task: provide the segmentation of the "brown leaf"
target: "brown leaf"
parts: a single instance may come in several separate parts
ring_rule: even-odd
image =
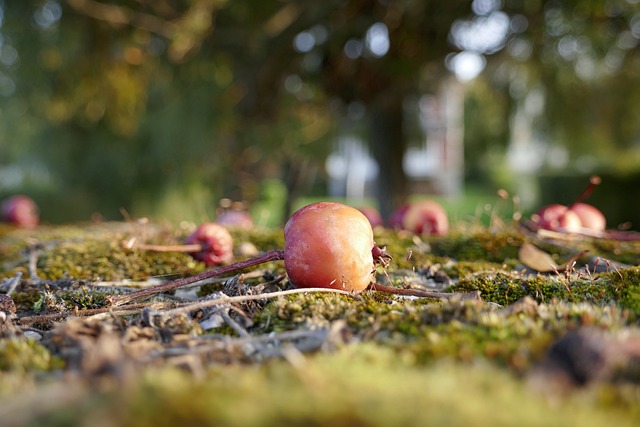
[[[552,272],[557,271],[561,268],[549,254],[541,250],[529,243],[524,243],[519,250],[519,260],[526,266],[538,272]]]

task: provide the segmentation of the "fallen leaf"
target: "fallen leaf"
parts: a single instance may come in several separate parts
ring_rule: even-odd
[[[518,254],[520,262],[521,262],[526,266],[538,272],[552,272],[557,271],[561,268],[549,254],[539,249],[532,244],[528,243],[524,243],[521,247]]]

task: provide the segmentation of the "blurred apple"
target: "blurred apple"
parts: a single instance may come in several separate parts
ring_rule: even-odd
[[[4,200],[0,206],[0,217],[3,221],[8,222],[20,227],[29,228],[33,228],[39,224],[39,211],[35,202],[29,197],[25,195],[15,195]]]
[[[569,208],[572,211],[579,217],[582,227],[595,231],[604,231],[606,228],[606,219],[603,213],[594,206],[584,203],[577,203]]]
[[[582,202],[584,201],[602,181],[599,176],[595,175],[589,178],[589,182],[583,191],[571,205],[567,206],[559,204],[552,204],[544,207],[537,211],[532,217],[532,222],[542,228],[554,231],[577,232],[591,231],[600,232],[606,230],[606,218],[596,207]]]
[[[196,244],[202,245],[200,250],[191,254],[196,259],[202,261],[208,266],[214,266],[222,264],[229,264],[233,259],[233,238],[227,229],[216,223],[207,222],[202,224],[185,240],[185,245]]]
[[[432,200],[422,200],[410,204],[405,213],[402,222],[402,228],[421,235],[445,235],[448,231],[449,225],[447,212],[440,204]]]
[[[560,204],[552,204],[539,209],[532,217],[533,222],[542,228],[554,231],[579,232],[583,225],[581,220],[577,213],[565,206]]]

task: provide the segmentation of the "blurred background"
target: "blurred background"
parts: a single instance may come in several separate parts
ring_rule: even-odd
[[[40,206],[42,221],[51,223],[146,216],[178,221],[212,219],[223,198],[243,203],[259,225],[279,225],[300,203],[325,198],[378,207],[385,217],[408,198],[435,197],[448,207],[452,219],[475,215],[498,200],[497,189],[518,197],[525,213],[551,202],[568,204],[579,195],[593,173],[604,179],[588,201],[603,210],[612,227],[629,221],[636,230],[640,225],[640,0],[447,0],[330,0],[313,2],[290,0],[0,0],[0,198],[20,192],[32,196]]]

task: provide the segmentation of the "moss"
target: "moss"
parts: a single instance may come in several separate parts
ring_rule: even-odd
[[[111,294],[99,289],[89,288],[81,286],[78,288],[56,293],[56,296],[67,310],[75,310],[94,309],[104,307],[105,303],[105,298]]]
[[[504,231],[492,233],[486,230],[481,232],[477,231],[473,233],[454,231],[445,236],[439,237],[433,237],[428,239],[434,254],[453,258],[457,260],[465,260],[501,263],[509,259],[518,259],[518,250],[524,241],[524,237],[516,231]]]
[[[17,291],[12,294],[12,298],[17,308],[17,312],[25,311],[33,309],[34,305],[41,297],[41,292],[37,289],[30,289],[22,291]]]
[[[29,425],[54,425],[85,424],[97,418],[122,426],[220,425],[231,426],[342,426],[436,425],[459,426],[489,425],[496,426],[556,426],[577,425],[588,427],[604,425],[633,426],[640,422],[640,415],[629,410],[640,403],[637,393],[628,393],[613,404],[610,392],[590,393],[552,401],[528,388],[516,377],[494,367],[481,364],[453,364],[447,361],[417,368],[410,357],[404,357],[377,344],[345,348],[335,353],[302,358],[296,366],[281,360],[256,367],[228,366],[206,370],[198,381],[188,374],[174,369],[150,369],[124,389],[115,385],[88,394],[75,391],[83,389],[72,383],[66,405],[33,411]]]
[[[620,269],[603,274],[598,280],[594,282],[592,292],[597,294],[602,299],[608,299],[617,302],[621,307],[630,311],[635,317],[640,318],[640,267],[631,267],[633,268]]]
[[[587,276],[583,274],[573,273],[562,275],[549,275],[525,276],[516,272],[505,272],[501,271],[478,274],[462,278],[448,290],[455,292],[463,292],[480,291],[482,299],[503,305],[507,305],[526,296],[532,297],[539,302],[548,302],[556,299],[560,300],[578,302],[587,302],[598,305],[618,305],[622,308],[629,310],[632,316],[640,318],[640,268],[633,267],[611,271],[600,275]]]
[[[454,292],[480,291],[482,301],[415,299],[368,291],[352,296],[332,294],[297,294],[239,307],[255,322],[247,331],[254,336],[283,331],[325,328],[341,332],[332,344],[334,353],[328,354],[324,347],[316,354],[287,354],[288,361],[275,360],[247,366],[251,358],[242,352],[201,365],[196,351],[187,354],[188,349],[235,338],[238,334],[228,325],[203,334],[197,321],[185,315],[166,318],[157,328],[153,344],[171,350],[179,348],[180,360],[154,354],[152,364],[160,369],[133,376],[123,393],[110,389],[108,380],[67,408],[59,408],[31,423],[69,424],[101,415],[116,416],[115,425],[172,425],[183,423],[238,425],[336,425],[442,424],[451,425],[595,425],[597,420],[617,421],[617,410],[622,412],[620,425],[639,421],[637,388],[629,392],[617,384],[603,386],[601,393],[551,408],[524,389],[522,379],[547,351],[552,342],[569,330],[587,325],[611,331],[635,332],[640,314],[640,268],[613,268],[607,273],[591,275],[574,271],[559,275],[526,275],[513,270],[518,266],[517,253],[521,244],[530,238],[507,226],[497,231],[456,229],[447,236],[420,238],[410,233],[376,229],[375,240],[395,257],[381,278],[399,287],[408,284],[445,286],[447,275],[453,284],[447,290]],[[87,281],[145,280],[154,276],[185,276],[205,269],[187,255],[124,249],[120,242],[130,236],[142,236],[155,243],[177,243],[188,230],[147,225],[114,223],[42,228],[35,231],[10,230],[0,236],[0,255],[5,271],[0,271],[0,277],[12,277],[20,270],[24,282],[11,294],[21,314],[38,306],[46,312],[103,307],[105,295],[115,290],[88,286]],[[541,248],[558,257],[559,262],[584,249],[618,260],[637,257],[639,243],[567,238],[567,242],[539,242]],[[0,340],[0,362],[10,360],[5,370],[40,373],[57,365],[43,346]],[[284,248],[282,229],[271,229],[231,230],[237,244],[249,242],[259,251]],[[244,279],[247,286],[262,285],[284,273],[283,263],[272,263],[250,271],[258,274]],[[34,238],[44,244],[38,258],[37,273],[47,281],[30,280],[24,250]],[[172,363],[193,366],[202,382],[166,367]],[[123,316],[118,323],[117,334],[141,319]],[[200,288],[200,296],[224,288],[214,284]]]
[[[60,359],[53,357],[49,351],[43,346],[37,343],[32,340],[15,338],[8,339],[0,339],[0,371],[20,371],[24,372],[31,371],[45,371],[62,367],[62,363]]]
[[[236,249],[242,242],[249,242],[254,245],[259,251],[265,251],[283,249],[285,245],[284,236],[282,229],[273,229],[256,227],[251,229],[233,227],[229,229],[234,241]]]

